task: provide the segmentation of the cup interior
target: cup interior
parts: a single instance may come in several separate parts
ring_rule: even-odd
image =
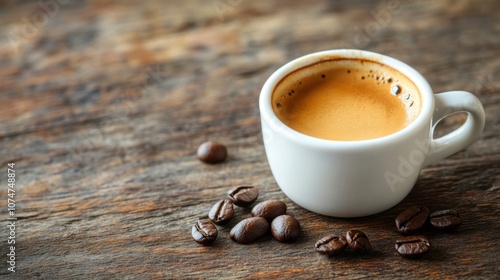
[[[434,102],[431,88],[425,79],[414,69],[401,61],[379,54],[367,51],[353,50],[331,50],[310,54],[294,60],[286,64],[276,71],[265,83],[260,96],[260,107],[262,116],[273,125],[279,127],[286,134],[299,141],[311,141],[321,145],[341,144],[346,141],[350,145],[358,143],[361,144],[375,144],[381,141],[395,141],[409,132],[417,128],[428,124],[432,116]],[[292,89],[295,93],[294,87],[298,86],[300,81],[312,75],[320,75],[327,67],[337,66],[343,63],[355,63],[359,64],[366,63],[375,68],[381,72],[392,73],[392,76],[404,77],[418,93],[417,99],[412,100],[412,107],[414,114],[410,123],[402,129],[394,133],[377,138],[363,140],[345,141],[327,140],[301,133],[289,127],[283,120],[283,116],[280,117],[278,107],[283,105],[280,101],[292,95]],[[406,96],[403,93],[402,100]],[[390,75],[386,75],[385,80]]]

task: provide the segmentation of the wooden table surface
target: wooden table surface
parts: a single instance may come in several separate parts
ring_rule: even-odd
[[[1,239],[0,278],[35,279],[95,279],[290,278],[473,278],[492,279],[500,275],[500,140],[500,2],[495,0],[433,1],[392,0],[380,1],[242,1],[238,0],[178,1],[7,1],[0,2],[0,189]],[[486,124],[483,136],[468,148],[423,170],[412,192],[396,207],[374,216],[352,219],[331,218],[306,211],[293,203],[280,191],[270,171],[264,152],[257,101],[260,89],[272,72],[291,59],[316,51],[337,48],[360,48],[392,56],[413,66],[425,76],[435,92],[460,89],[474,93],[484,103]],[[251,245],[240,245],[229,239],[229,231],[236,222],[250,215],[249,209],[238,208],[230,225],[219,227],[219,236],[212,246],[203,247],[193,241],[190,231],[197,219],[206,216],[210,207],[232,187],[246,184],[260,187],[259,201],[278,198],[287,204],[289,213],[300,221],[303,228],[299,240],[291,244],[278,243],[268,236]],[[392,220],[400,212],[413,204],[427,206],[432,210],[455,208],[462,212],[464,222],[457,231],[450,233],[426,232],[435,247],[423,260],[407,260],[398,256],[393,244],[397,236]],[[373,245],[373,252],[363,255],[346,254],[329,259],[315,252],[314,243],[328,233],[345,232],[349,227],[366,231]],[[10,251],[7,175],[8,163],[15,163],[15,273],[8,271],[7,255]],[[205,140],[217,140],[227,145],[230,155],[225,163],[207,166],[196,159],[195,150]],[[459,113],[439,124],[438,136],[459,126],[465,117]]]

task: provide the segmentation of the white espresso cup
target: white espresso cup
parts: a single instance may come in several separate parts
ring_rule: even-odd
[[[485,120],[484,110],[479,100],[472,93],[461,91],[453,91],[434,94],[427,81],[415,70],[401,61],[376,53],[358,50],[328,50],[307,55],[296,59],[284,65],[271,75],[261,90],[259,103],[265,150],[272,173],[281,190],[294,202],[304,208],[320,214],[337,217],[357,217],[375,214],[393,207],[406,197],[415,184],[422,168],[460,151],[474,142],[482,133]],[[321,61],[336,59],[357,59],[376,62],[392,69],[408,78],[416,87],[420,93],[421,105],[419,114],[409,125],[394,133],[378,138],[366,140],[344,141],[325,140],[300,133],[284,124],[274,113],[272,105],[272,95],[277,85],[289,74],[306,68]],[[443,118],[456,112],[465,112],[468,116],[463,126],[440,138],[433,138],[434,127]]]

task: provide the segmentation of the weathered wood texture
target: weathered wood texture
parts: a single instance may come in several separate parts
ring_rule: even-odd
[[[0,6],[0,201],[1,277],[16,277],[20,279],[62,279],[261,278],[436,278],[494,278],[500,274],[498,254],[500,247],[500,120],[500,2],[495,0],[475,1],[409,1],[233,1],[225,0],[193,1],[65,1],[46,0],[53,5],[41,7],[38,1],[1,1]],[[459,89],[471,91],[483,102],[486,113],[486,126],[483,136],[469,148],[423,170],[415,188],[406,199],[394,208],[374,216],[355,219],[336,219],[315,214],[299,208],[279,190],[268,167],[261,138],[257,101],[260,88],[268,76],[281,65],[295,57],[320,50],[346,47],[360,48],[390,55],[410,64],[423,74],[436,92]],[[295,244],[280,244],[269,237],[250,245],[239,245],[229,240],[229,230],[237,221],[249,215],[249,210],[238,208],[234,220],[220,229],[219,237],[213,246],[201,247],[190,237],[190,228],[229,188],[240,184],[251,184],[262,188],[259,200],[280,199],[287,203],[290,213],[302,223],[303,233]],[[429,233],[435,249],[423,260],[405,260],[396,255],[393,243],[398,236],[393,227],[393,217],[410,205],[424,205],[434,210],[454,207],[463,212],[464,222],[458,231],[447,234]],[[372,240],[374,252],[361,256],[346,254],[333,259],[315,253],[313,246],[316,240],[332,232],[344,232],[349,228],[363,229]],[[16,274],[7,271],[7,165],[16,162]],[[208,138],[228,144],[230,158],[221,165],[204,165],[195,158],[196,147]],[[465,117],[458,115],[445,120],[437,133],[457,127]]]

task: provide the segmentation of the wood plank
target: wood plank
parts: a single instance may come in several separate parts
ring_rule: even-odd
[[[34,279],[124,279],[261,278],[493,278],[500,273],[498,260],[500,221],[500,93],[500,62],[497,57],[500,50],[500,3],[494,0],[476,1],[306,1],[154,1],[90,1],[61,3],[51,17],[37,2],[5,1],[0,4],[0,156],[3,186],[0,196],[3,224],[7,224],[6,163],[16,162],[16,277]],[[460,89],[474,93],[483,103],[486,113],[486,126],[483,136],[468,148],[423,170],[414,190],[398,206],[374,216],[352,219],[343,219],[321,216],[300,208],[282,193],[272,177],[264,152],[257,101],[262,84],[279,66],[299,56],[321,50],[347,47],[360,48],[393,56],[413,66],[427,78],[435,92]],[[257,202],[277,198],[287,204],[288,212],[301,222],[304,231],[294,244],[278,244],[270,235],[253,244],[241,246],[229,239],[229,231],[238,221],[250,215],[250,209],[237,208],[234,219],[227,225],[219,227],[219,236],[212,246],[203,247],[191,240],[190,229],[197,219],[206,216],[210,207],[232,187],[245,184],[257,185],[262,192]],[[450,233],[425,232],[434,244],[434,250],[422,260],[407,260],[397,256],[393,243],[398,236],[392,221],[398,213],[412,205],[424,205],[433,210],[455,207],[463,213],[464,222],[457,231]],[[352,227],[367,232],[374,248],[373,252],[363,255],[344,254],[332,259],[315,253],[314,243],[324,235],[344,232]],[[230,156],[226,162],[218,165],[206,165],[197,160],[195,154],[198,145],[207,140],[217,140],[227,145]],[[0,237],[3,241],[0,277],[14,276],[7,269],[8,227],[1,226]],[[455,114],[438,126],[437,136],[458,127],[465,118]],[[38,14],[36,31],[29,33],[29,23]]]

